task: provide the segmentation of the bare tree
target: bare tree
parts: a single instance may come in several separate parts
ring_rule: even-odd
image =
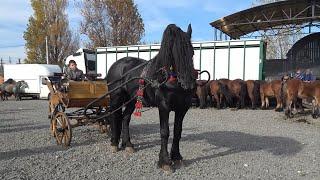
[[[88,37],[90,41],[85,44],[88,48],[100,47],[122,45],[139,44],[144,32],[144,25],[141,17],[138,11],[137,7],[132,0],[83,0],[79,5],[81,13],[83,17],[81,24],[80,31]]]
[[[275,27],[272,29],[264,32],[263,38],[267,43],[267,59],[285,59],[287,53],[290,49],[294,43],[302,37],[301,29],[299,28],[294,29],[287,26],[278,26],[280,27]],[[255,6],[270,3],[281,1],[284,1],[282,0],[256,0],[253,2],[253,6]]]
[[[85,44],[89,48],[108,46],[112,45],[112,42],[110,41],[111,35],[111,29],[105,0],[83,0],[79,5],[81,10],[80,11],[83,18],[80,25],[80,32],[83,34],[87,35],[90,41]]]
[[[138,11],[137,7],[138,6],[133,3],[133,0],[107,0],[107,8],[109,15],[109,19],[112,30],[112,44],[115,45],[127,45],[138,44],[144,34],[144,26],[143,21]]]

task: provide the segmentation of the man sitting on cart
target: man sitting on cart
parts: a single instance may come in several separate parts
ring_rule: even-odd
[[[74,60],[70,60],[68,66],[65,70],[65,78],[69,80],[81,81],[84,77],[83,71],[77,68],[77,65],[75,61]]]

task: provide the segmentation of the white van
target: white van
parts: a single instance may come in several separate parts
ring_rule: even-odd
[[[36,98],[43,98],[47,99],[49,96],[50,91],[49,90],[47,86],[42,84],[42,79],[55,74],[53,73],[62,73],[61,69],[58,65],[38,64],[5,64],[3,65],[4,71],[4,81],[8,80],[10,78],[16,81],[20,81],[23,80],[28,83],[28,88],[25,89],[25,94],[26,96],[30,96]]]

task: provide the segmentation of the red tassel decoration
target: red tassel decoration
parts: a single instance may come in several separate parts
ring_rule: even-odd
[[[170,83],[174,83],[177,79],[175,75],[174,77],[174,73],[173,68],[171,65],[170,67],[169,71],[170,69],[169,76],[168,82]]]
[[[172,83],[176,81],[176,77],[175,77],[172,75],[171,74],[168,80],[169,83]]]
[[[143,107],[142,101],[144,93],[143,88],[144,90],[144,79],[139,79],[139,88],[136,94],[137,96],[137,100],[135,104],[135,109],[134,116],[139,117],[143,116],[142,115],[141,111]]]

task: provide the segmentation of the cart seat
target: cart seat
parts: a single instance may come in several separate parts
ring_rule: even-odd
[[[70,80],[68,83],[67,87],[66,96],[64,99],[65,103],[69,107],[84,107],[92,101],[107,93],[108,90],[106,82],[102,81],[74,81]],[[99,102],[93,106],[102,106],[107,107],[109,100],[109,96],[107,96]]]

